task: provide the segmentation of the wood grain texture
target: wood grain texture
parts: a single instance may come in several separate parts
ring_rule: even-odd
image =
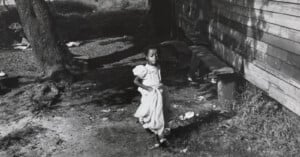
[[[233,6],[229,7],[230,6],[224,7],[221,3],[217,3],[213,9],[214,13],[218,15],[222,15],[222,17],[224,17],[233,21],[235,21],[242,24],[255,29],[260,30],[267,33],[272,34],[279,37],[294,41],[299,43],[300,41],[300,31],[296,29],[299,29],[300,29],[299,24],[291,24],[295,29],[291,28],[288,27],[288,24],[283,21],[283,20],[276,23],[269,22],[270,20],[269,21],[264,18],[264,13],[259,16],[251,16],[252,12],[251,11],[247,11],[247,8],[240,7],[238,12],[237,9],[231,9],[237,7]],[[284,18],[289,21],[296,20],[300,21],[300,18],[294,19],[289,19],[289,17]],[[272,18],[276,18],[278,17],[274,17]]]
[[[246,79],[263,90],[276,100],[300,116],[300,0],[212,0],[206,2],[208,8],[210,6],[208,28],[209,38],[214,53],[236,69],[235,70],[241,72]],[[200,21],[193,17],[197,17],[198,13],[192,0],[179,0],[178,7],[182,7],[180,17],[186,28],[198,27],[196,23]]]
[[[300,16],[300,5],[296,5],[292,3],[281,2],[279,1],[261,0],[213,0],[219,2],[226,3],[229,5],[235,5],[247,8],[251,8],[260,10],[272,12],[277,13],[290,15],[295,16]]]
[[[244,59],[251,60],[257,60],[265,63],[270,67],[279,71],[287,78],[296,80],[292,82],[300,82],[297,74],[300,70],[300,68],[289,62],[293,61],[298,65],[298,58],[294,57],[288,60],[287,56],[291,54],[286,51],[282,50],[272,46],[265,43],[246,36],[238,32],[233,30],[229,31],[230,28],[225,26],[222,27],[222,24],[212,24],[212,28],[210,33],[211,39],[219,41],[227,47],[235,51],[235,53],[242,55]],[[244,55],[245,53],[249,55],[254,58],[248,58]],[[223,59],[228,55],[232,54],[222,54]],[[221,50],[216,50],[219,51]]]

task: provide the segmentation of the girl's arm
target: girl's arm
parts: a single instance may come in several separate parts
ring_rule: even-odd
[[[151,91],[153,90],[152,87],[143,85],[141,82],[141,79],[139,77],[135,77],[134,82],[135,86],[136,84],[137,86],[142,88],[150,92]]]

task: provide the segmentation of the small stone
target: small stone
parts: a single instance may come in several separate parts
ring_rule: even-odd
[[[80,46],[81,42],[75,41],[77,42],[72,41],[65,44],[67,45],[65,46],[70,47],[76,47]]]
[[[178,108],[179,106],[176,104],[173,105],[174,108]]]
[[[187,148],[180,150],[180,153],[186,153],[188,150],[188,148]]]
[[[216,78],[212,78],[211,81],[212,84],[216,84],[217,82]]]
[[[92,122],[94,119],[93,117],[89,117],[89,118]]]
[[[108,119],[109,118],[106,117],[102,118],[102,121],[107,121]]]
[[[123,108],[120,109],[117,109],[118,112],[122,112],[126,110]]]
[[[184,120],[184,116],[182,115],[180,115],[179,118],[180,120]]]
[[[191,111],[190,112],[186,112],[184,116],[184,119],[190,119],[194,117],[195,113]]]
[[[106,113],[112,112],[111,111],[111,109],[104,109],[102,110],[101,111],[101,112]]]
[[[7,75],[2,71],[0,71],[0,77],[3,77]]]
[[[206,101],[206,98],[203,96],[198,96],[197,99],[200,103],[201,102]]]

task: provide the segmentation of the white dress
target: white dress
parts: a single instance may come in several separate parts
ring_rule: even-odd
[[[142,95],[141,99],[141,103],[134,115],[134,116],[140,120],[143,125],[144,128],[148,128],[149,129],[153,132],[158,135],[162,135],[164,130],[165,124],[164,116],[163,111],[163,99],[161,85],[162,87],[161,80],[160,68],[148,64],[144,65],[140,65],[136,66],[133,70],[134,75],[137,76],[143,80],[143,82],[142,80],[143,85],[149,86],[153,88],[154,89],[150,92],[144,89],[139,87],[138,90],[141,94]]]

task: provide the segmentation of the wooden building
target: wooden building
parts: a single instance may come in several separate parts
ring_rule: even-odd
[[[190,39],[197,41],[208,42],[211,44],[213,52],[233,67],[244,76],[247,80],[263,90],[270,96],[300,116],[300,0],[175,0],[177,25],[186,32]]]

